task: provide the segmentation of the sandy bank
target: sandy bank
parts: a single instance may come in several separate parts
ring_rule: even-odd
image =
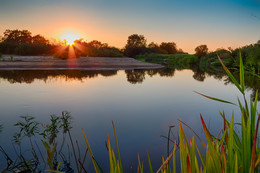
[[[13,56],[13,61],[11,61],[10,55],[3,55],[2,60],[0,60],[0,70],[60,70],[69,69],[92,70],[119,70],[144,69],[159,68],[163,68],[163,66],[158,64],[147,63],[138,61],[132,58],[121,58],[99,57],[82,57],[75,59],[62,60],[53,58],[52,56]]]

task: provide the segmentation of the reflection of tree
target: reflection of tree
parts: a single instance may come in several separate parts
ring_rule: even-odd
[[[148,69],[150,70],[146,70],[146,73],[151,77],[157,74],[158,74],[158,72],[162,69]]]
[[[251,95],[252,99],[256,99],[255,98],[256,91],[259,91],[260,89],[260,79],[257,77],[250,74],[245,73],[245,86],[247,90],[251,90],[252,91]],[[239,72],[235,73],[236,72],[232,72],[233,76],[235,77],[237,81],[241,81],[240,80]],[[225,80],[223,81],[225,81],[225,85],[232,83],[233,85],[233,83],[230,78],[226,76]],[[260,101],[260,97],[259,94],[257,100]]]
[[[159,71],[160,76],[165,77],[173,77],[175,73],[175,69],[166,68]]]
[[[142,83],[145,78],[145,70],[141,70],[139,69],[137,70],[127,70],[125,71],[127,79],[127,81],[133,84],[140,83]]]
[[[202,71],[198,69],[195,71],[194,72],[193,77],[195,80],[203,82],[206,77],[205,72]]]
[[[42,80],[46,82],[48,78],[55,78],[55,79],[59,78],[63,78],[67,80],[78,80],[80,81],[84,79],[97,77],[99,75],[105,76],[109,76],[116,75],[118,71],[91,71],[71,70],[48,70],[44,71],[36,70],[28,70],[22,71],[24,70],[20,70],[18,71],[0,71],[0,78],[8,80],[11,83],[30,83],[34,82],[35,79]]]
[[[163,69],[154,69],[146,70],[146,72],[148,75],[152,77],[153,76],[157,74],[158,74],[162,77],[173,77],[175,72],[175,69],[165,68]]]

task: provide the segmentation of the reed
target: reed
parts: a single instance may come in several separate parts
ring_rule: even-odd
[[[201,114],[200,117],[206,139],[206,143],[202,142],[196,133],[186,124],[180,121],[179,134],[179,142],[173,140],[174,146],[173,152],[164,159],[162,156],[162,166],[155,172],[172,173],[176,173],[176,151],[179,150],[180,156],[180,163],[179,167],[183,173],[202,173],[206,172],[217,173],[252,173],[259,172],[260,155],[259,144],[257,140],[258,131],[260,119],[260,114],[257,113],[257,104],[258,92],[257,92],[254,100],[247,101],[245,95],[244,68],[241,56],[240,54],[240,81],[239,83],[218,56],[219,60],[223,68],[233,83],[243,96],[243,102],[239,98],[237,104],[221,99],[209,96],[196,92],[202,96],[212,100],[225,103],[239,106],[241,113],[241,123],[236,123],[240,126],[240,131],[235,131],[234,128],[235,124],[234,119],[234,115],[233,113],[230,123],[226,118],[225,113],[219,112],[223,120],[223,129],[218,136],[213,136],[208,129]],[[117,158],[113,149],[111,148],[109,135],[107,137],[108,151],[110,167],[110,173],[116,173],[123,172],[122,164],[114,125],[112,121],[118,157]],[[93,164],[97,173],[101,171],[100,170],[95,160],[91,151],[89,143],[85,135],[84,131],[82,131],[89,151],[90,151]],[[194,136],[191,138],[186,136],[182,126],[187,126],[194,132]],[[195,141],[195,137],[197,137],[206,151],[205,155],[200,154],[202,153]],[[144,167],[138,155],[138,167],[137,172],[144,173]],[[147,154],[150,172],[153,173],[152,163],[148,151]],[[170,141],[169,136],[168,137],[168,141]]]
[[[259,142],[257,144],[257,137],[260,119],[260,114],[257,113],[257,100],[258,92],[256,92],[255,100],[250,99],[249,104],[246,99],[245,94],[244,71],[241,55],[240,56],[240,82],[238,82],[227,68],[219,57],[218,57],[221,64],[225,71],[242,95],[243,97],[243,105],[241,100],[238,98],[238,103],[241,113],[241,123],[238,123],[241,131],[237,132],[234,129],[234,116],[233,114],[230,122],[227,120],[225,114],[220,112],[220,114],[223,119],[223,130],[220,136],[215,137],[211,134],[206,125],[201,114],[200,117],[206,138],[207,144],[204,144],[206,148],[206,156],[202,156],[201,152],[198,148],[194,141],[194,137],[191,139],[186,137],[182,127],[182,122],[180,122],[180,129],[179,136],[180,142],[178,147],[180,151],[181,172],[215,172],[228,173],[234,172],[249,173],[259,172],[260,155]],[[201,95],[212,100],[229,104],[237,104],[224,100],[212,97],[199,93]],[[165,166],[160,168],[157,172],[174,172],[175,168],[175,163],[171,171]],[[168,165],[170,159],[175,157],[175,154],[172,154],[164,161],[163,165]],[[197,164],[200,158],[201,165]]]

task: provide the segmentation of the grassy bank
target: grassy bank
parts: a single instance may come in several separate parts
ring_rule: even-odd
[[[222,66],[218,59],[218,56],[222,58],[224,64],[232,70],[239,69],[240,55],[241,53],[242,62],[243,60],[245,71],[259,75],[260,75],[260,44],[250,44],[252,45],[245,46],[241,48],[232,50],[232,49],[227,50],[223,49],[219,49],[213,52],[208,53],[199,58],[194,54],[155,54],[153,53],[149,54],[137,55],[135,58],[141,61],[163,64],[169,68],[186,69],[199,68],[202,72],[212,71],[216,72],[222,70]]]
[[[189,68],[199,60],[197,56],[196,55],[184,54],[146,54],[142,55],[137,55],[135,58],[138,60],[146,62],[156,63],[163,64],[170,68],[185,69]]]

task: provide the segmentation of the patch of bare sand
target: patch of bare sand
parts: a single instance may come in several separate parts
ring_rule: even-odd
[[[69,69],[92,70],[119,70],[144,69],[159,68],[163,68],[163,66],[158,64],[147,63],[136,60],[132,58],[122,58],[100,57],[82,57],[75,59],[71,59],[63,60],[54,58],[51,56],[18,56],[14,55],[11,61],[10,55],[3,55],[2,60],[0,60],[0,70],[50,70]]]

